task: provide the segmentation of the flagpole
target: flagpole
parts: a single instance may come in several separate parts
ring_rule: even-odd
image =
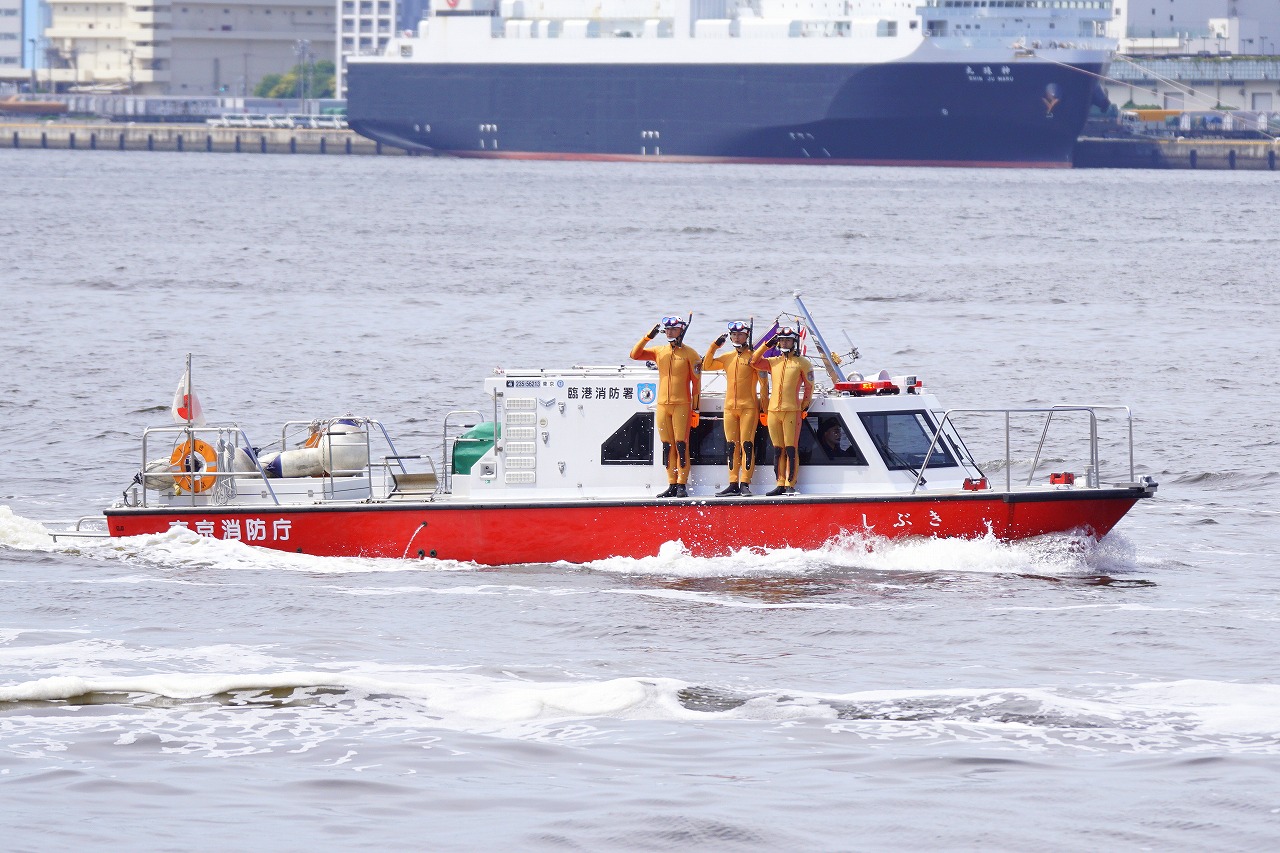
[[[196,506],[196,483],[194,458],[195,454],[194,419],[193,415],[191,374],[192,360],[192,354],[188,351],[186,361],[186,373],[183,405],[185,409],[187,422],[186,431],[186,444],[189,449],[188,454],[183,462],[183,466],[191,474],[190,481],[191,486],[190,497],[192,506]]]
[[[189,351],[186,358],[186,375],[184,408],[185,406],[188,430],[190,431],[193,425],[192,384],[191,377],[192,369],[192,355]],[[188,434],[188,439],[192,439],[192,435]]]

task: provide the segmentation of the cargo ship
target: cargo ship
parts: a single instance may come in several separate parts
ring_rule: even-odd
[[[1106,71],[1115,44],[1104,32],[1112,13],[1109,0],[929,0],[921,5],[893,0],[440,0],[414,30],[390,38],[381,54],[349,57],[347,68],[348,122],[354,130],[378,142],[415,152],[486,158],[887,165],[1070,167],[1073,147],[1093,104],[1107,105],[1099,80]]]

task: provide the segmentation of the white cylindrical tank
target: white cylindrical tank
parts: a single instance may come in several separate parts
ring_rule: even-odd
[[[363,473],[369,464],[369,450],[366,430],[356,422],[348,420],[337,420],[332,422],[318,444],[321,453],[324,470],[332,476],[353,476]]]

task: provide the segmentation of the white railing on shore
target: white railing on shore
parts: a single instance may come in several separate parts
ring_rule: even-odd
[[[338,115],[292,114],[270,114],[228,113],[215,118],[206,119],[206,124],[212,127],[241,128],[312,129],[346,129],[348,125],[344,116]]]

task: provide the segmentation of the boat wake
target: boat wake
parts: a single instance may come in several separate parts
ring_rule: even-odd
[[[1071,578],[1124,574],[1147,568],[1140,562],[1133,544],[1115,532],[1099,542],[1087,536],[1056,534],[1010,543],[990,535],[973,539],[916,537],[897,540],[859,533],[843,534],[815,550],[791,549],[743,549],[722,557],[693,557],[681,541],[666,542],[657,556],[636,559],[617,557],[585,564],[590,569],[609,573],[671,577],[719,577],[800,576],[858,571],[914,574],[959,573],[1032,575],[1054,578]]]
[[[359,728],[363,737],[455,731],[509,739],[589,744],[614,737],[622,723],[650,721],[702,724],[733,721],[785,727],[792,736],[817,729],[868,744],[902,742],[989,744],[1010,750],[1137,754],[1280,754],[1280,686],[1191,680],[1064,688],[1011,687],[857,691],[837,694],[775,689],[743,691],[664,678],[631,677],[592,682],[535,682],[455,671],[367,675],[355,672],[298,671],[255,674],[175,674],[128,677],[54,677],[0,687],[0,707],[12,730],[35,725],[56,741],[56,718],[70,732],[86,726],[109,726],[127,739],[139,731],[156,733],[182,751],[229,755],[260,739],[253,729],[299,727],[310,741],[323,736],[319,729]],[[99,708],[91,715],[68,713],[85,704]]]

